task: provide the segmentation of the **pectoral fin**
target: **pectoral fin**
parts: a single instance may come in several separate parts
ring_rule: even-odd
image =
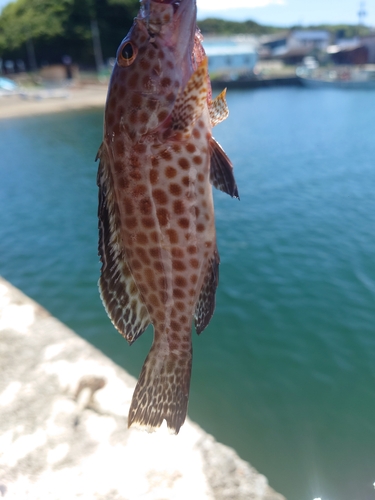
[[[229,114],[229,110],[226,101],[226,89],[224,89],[214,100],[209,103],[209,111],[212,128],[213,127],[220,123],[227,118]]]
[[[196,331],[198,335],[206,328],[210,321],[215,308],[215,301],[216,291],[219,280],[219,269],[220,257],[216,248],[215,251],[210,261],[203,283],[200,293],[195,312],[195,323]]]
[[[111,174],[109,170],[109,160],[105,145],[101,145],[97,156],[100,160],[97,178],[97,183],[99,187],[99,205],[98,209],[99,227],[99,243],[98,247],[100,258],[102,264],[99,282],[100,295],[108,315],[115,327],[127,340],[131,344],[142,334],[150,322],[149,314],[146,307],[143,303],[140,294],[129,269],[121,246],[118,211],[113,188]]]
[[[211,162],[210,165],[210,180],[214,187],[228,194],[232,197],[239,198],[238,190],[234,176],[232,163],[217,141],[211,136],[210,145]]]
[[[206,105],[208,89],[208,77],[207,79],[208,63],[206,56],[190,78],[184,90],[177,97],[172,114],[172,131],[179,131],[190,135],[196,121],[203,111]]]

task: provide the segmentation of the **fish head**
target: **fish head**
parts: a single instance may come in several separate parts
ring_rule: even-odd
[[[170,116],[179,91],[184,88],[194,70],[194,49],[196,41],[196,0],[142,0],[140,10],[131,29],[119,46],[108,92],[105,124],[106,134],[113,136],[113,133],[125,133],[133,140],[141,140],[143,136],[161,129]]]

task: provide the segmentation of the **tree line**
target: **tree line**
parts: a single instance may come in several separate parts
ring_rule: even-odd
[[[93,36],[94,28],[99,33],[103,58],[105,60],[115,55],[118,45],[128,31],[139,8],[139,0],[18,0],[5,6],[0,15],[0,60],[23,60],[27,69],[33,69],[44,64],[61,63],[64,56],[68,56],[75,62],[84,67],[95,67]],[[256,35],[273,34],[286,29],[262,25],[250,20],[242,22],[229,21],[213,18],[209,18],[198,23],[203,34],[222,35],[249,34]],[[369,33],[369,28],[357,26],[343,25],[338,26],[324,25],[309,28],[329,30],[334,36],[349,37]],[[296,26],[293,29],[306,29],[306,27]]]

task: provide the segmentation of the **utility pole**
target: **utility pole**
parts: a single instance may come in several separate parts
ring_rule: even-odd
[[[364,20],[367,15],[367,12],[365,8],[365,1],[361,1],[360,3],[360,7],[358,13],[359,26],[363,26],[364,24]]]
[[[37,66],[35,54],[34,45],[31,37],[29,37],[26,42],[26,46],[28,57],[29,67],[31,71],[35,71],[37,70]]]
[[[91,32],[92,36],[94,53],[97,71],[99,75],[101,71],[102,70],[104,65],[103,63],[103,59],[101,47],[100,38],[97,20],[92,18],[91,23]]]

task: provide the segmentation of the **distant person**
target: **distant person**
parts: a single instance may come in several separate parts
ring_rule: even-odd
[[[66,78],[69,80],[73,79],[72,78],[72,59],[70,56],[66,55],[64,57],[63,55],[62,61],[66,69]]]

